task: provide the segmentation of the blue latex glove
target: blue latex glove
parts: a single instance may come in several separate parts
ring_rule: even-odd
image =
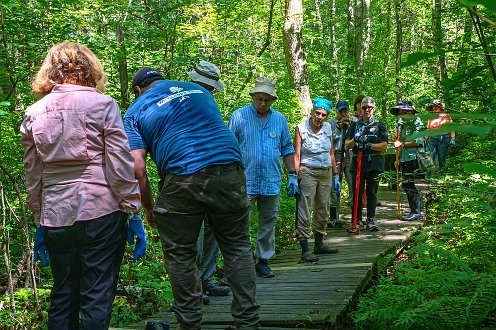
[[[286,186],[286,190],[288,194],[290,197],[294,197],[297,194],[301,194],[301,190],[298,185],[297,175],[295,174],[289,174],[289,178],[287,183]]]
[[[133,253],[133,260],[138,260],[145,254],[146,248],[146,236],[141,218],[141,213],[135,213],[130,216],[128,227],[127,236],[128,245],[134,244],[134,238],[136,235],[136,242],[135,247]]]
[[[450,147],[454,147],[455,145],[455,138],[454,137],[450,139],[449,144]]]
[[[339,196],[341,188],[339,180],[339,175],[334,175],[332,179],[333,183],[333,189],[337,196]]]
[[[34,260],[35,264],[40,258],[43,266],[48,266],[49,264],[49,254],[46,248],[46,246],[44,240],[44,227],[41,226],[36,228],[35,238],[34,243]]]

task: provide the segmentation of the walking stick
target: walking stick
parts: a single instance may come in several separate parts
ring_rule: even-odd
[[[344,165],[343,165],[345,157],[345,140],[346,130],[343,126],[343,132],[341,138],[341,148],[340,153],[341,151],[340,159],[339,172],[339,182],[342,183]],[[336,222],[340,221],[339,220],[340,208],[340,198],[342,198],[338,195],[336,195],[337,199],[336,204]]]
[[[395,164],[396,170],[396,192],[397,212],[397,218],[400,219],[401,212],[400,208],[400,185],[399,176],[400,158],[400,154],[401,152],[400,147],[396,147],[396,160]],[[400,131],[401,130],[397,129],[397,139],[395,140],[399,141],[400,139]]]
[[[360,232],[360,228],[357,224],[358,206],[359,195],[360,185],[361,175],[362,155],[362,151],[363,150],[359,149],[357,157],[357,162],[358,160],[357,167],[356,182],[354,196],[353,211],[352,222],[350,226],[347,230],[348,233],[352,233],[359,234]]]

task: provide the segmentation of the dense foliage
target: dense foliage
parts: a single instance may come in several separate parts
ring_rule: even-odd
[[[494,185],[496,177],[494,156],[486,152],[496,147],[495,137],[493,133],[485,139],[469,141],[464,153],[450,159],[450,173],[441,184],[437,184],[428,191],[427,219],[425,227],[413,239],[410,245],[392,265],[384,269],[376,284],[360,299],[354,319],[359,329],[494,329],[496,322],[496,248],[496,189]],[[396,256],[387,256],[385,261],[390,260]]]
[[[479,309],[481,319],[467,318],[468,327],[483,325],[495,315],[487,304],[469,303],[477,295],[492,290],[490,272],[494,265],[494,247],[488,243],[494,238],[494,174],[494,156],[486,150],[493,150],[496,94],[495,81],[486,54],[494,53],[496,7],[492,0],[436,0],[429,2],[418,0],[317,0],[304,3],[304,26],[302,32],[310,95],[352,101],[358,93],[374,96],[378,104],[377,116],[392,128],[394,119],[387,110],[399,98],[411,99],[422,113],[426,101],[441,97],[448,105],[456,123],[446,129],[457,129],[457,147],[449,163],[457,174],[449,177],[432,194],[429,217],[433,227],[425,230],[409,253],[408,262],[394,270],[397,275],[384,277],[379,284],[402,290],[420,290],[415,285],[424,273],[428,279],[437,268],[451,271],[450,281],[463,284],[464,304]],[[187,73],[199,59],[207,59],[220,67],[226,90],[215,95],[226,121],[232,111],[250,101],[248,93],[256,76],[261,74],[277,78],[278,101],[273,106],[284,113],[292,130],[302,117],[296,97],[296,89],[288,72],[282,33],[286,1],[194,0],[114,0],[7,0],[0,3],[0,176],[2,247],[0,262],[5,266],[0,273],[0,289],[6,294],[0,303],[0,326],[16,325],[28,328],[37,327],[46,315],[51,274],[49,270],[32,265],[33,216],[25,208],[22,157],[18,131],[24,109],[35,100],[30,92],[30,81],[47,51],[53,44],[65,40],[78,41],[90,47],[102,61],[108,78],[106,93],[117,99],[124,111],[131,99],[126,91],[133,74],[143,65],[158,67],[169,79],[187,80]],[[152,233],[147,254],[141,262],[132,262],[126,254],[112,324],[120,325],[140,319],[143,315],[168,306],[172,297],[162,262],[162,251],[157,237]],[[294,200],[283,198],[277,232],[278,249],[291,242],[294,232]],[[432,299],[439,291],[426,291],[413,295],[412,300],[396,307],[401,312],[407,304],[416,308],[428,303],[446,305],[445,301]],[[369,318],[378,327],[388,321],[383,316],[388,314],[393,323],[399,319],[391,306],[386,311]],[[428,317],[416,317],[421,311],[413,309],[396,324],[408,326],[411,319],[432,322]],[[360,307],[356,320],[364,328],[371,327],[360,314],[365,310]],[[452,294],[449,283],[440,290]],[[462,307],[451,294],[451,303]],[[477,165],[482,154],[485,167]],[[150,164],[150,177],[157,179]],[[402,281],[410,274],[416,279]],[[476,9],[470,16],[468,8]],[[473,315],[472,308],[464,311]],[[365,299],[360,306],[368,306]]]

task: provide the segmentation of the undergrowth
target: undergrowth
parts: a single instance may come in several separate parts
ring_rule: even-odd
[[[419,235],[413,237],[409,248],[382,271],[376,284],[360,297],[353,319],[357,329],[496,329],[496,187],[494,183],[496,178],[495,164],[483,150],[494,150],[496,143],[493,135],[485,141],[470,141],[466,149],[471,151],[450,159],[451,170],[447,175],[432,186],[427,195],[427,220]]]

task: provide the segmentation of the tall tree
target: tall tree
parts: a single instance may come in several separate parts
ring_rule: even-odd
[[[295,88],[301,112],[304,116],[308,116],[312,108],[312,104],[309,91],[305,49],[304,47],[302,31],[303,25],[303,4],[302,0],[285,0],[285,22],[283,31],[284,49],[286,63],[291,80]]]
[[[441,18],[441,0],[432,0],[432,19],[434,47],[434,50],[439,54],[438,59],[438,70],[436,76],[436,85],[437,95],[444,94],[442,90],[442,81],[447,79],[446,56],[445,58],[443,43],[443,32]]]
[[[364,47],[363,42],[363,0],[355,0],[355,51],[356,75],[358,79],[359,87],[359,93],[363,92],[364,88],[364,83],[363,60],[363,51]]]
[[[397,99],[402,99],[402,92],[403,88],[401,78],[401,70],[402,48],[403,39],[402,22],[402,8],[403,0],[396,0],[395,11],[396,35],[396,56],[395,63],[396,85],[397,90],[396,93]]]
[[[129,105],[128,77],[127,64],[127,55],[124,40],[124,36],[119,21],[116,24],[116,40],[118,44],[119,48],[118,59],[118,65],[120,86],[120,90],[121,102],[120,104],[121,108],[126,109]]]

